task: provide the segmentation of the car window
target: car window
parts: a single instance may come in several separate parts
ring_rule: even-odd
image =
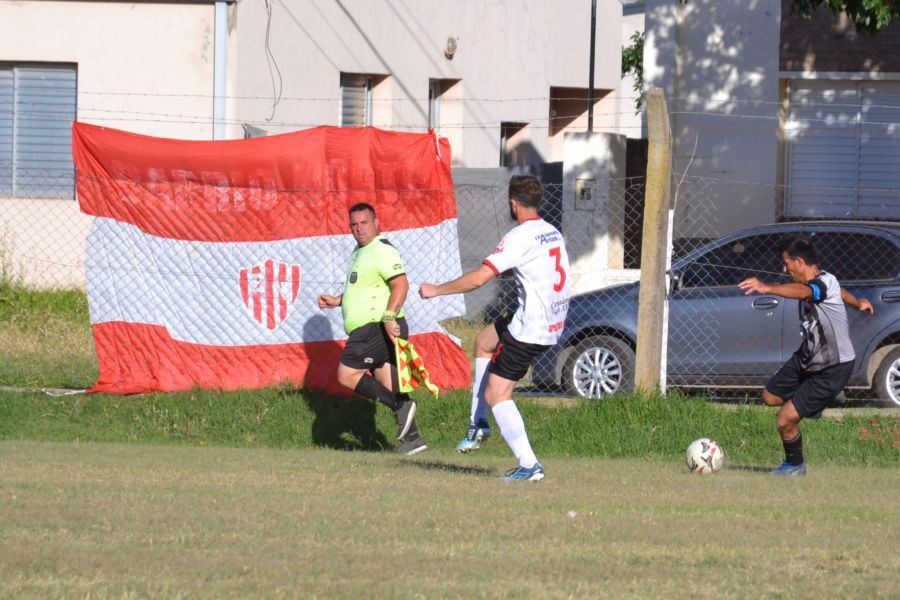
[[[874,234],[838,232],[817,232],[810,235],[819,257],[819,266],[834,275],[840,281],[892,280],[897,277],[900,267],[900,250],[891,240]]]
[[[773,282],[785,280],[778,251],[781,236],[776,234],[764,234],[733,240],[710,250],[687,265],[682,272],[682,287],[735,286],[740,281],[749,277],[758,277],[763,280]]]

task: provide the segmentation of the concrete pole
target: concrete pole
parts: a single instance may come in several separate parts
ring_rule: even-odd
[[[660,364],[665,351],[663,331],[665,323],[666,283],[670,198],[670,188],[672,161],[672,140],[665,97],[662,89],[654,88],[647,93],[648,154],[642,246],[635,385],[635,389],[650,392],[660,391]]]

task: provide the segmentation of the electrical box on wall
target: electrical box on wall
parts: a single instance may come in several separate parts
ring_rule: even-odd
[[[594,179],[575,179],[575,209],[580,210],[593,210],[595,207],[595,187],[596,183]]]

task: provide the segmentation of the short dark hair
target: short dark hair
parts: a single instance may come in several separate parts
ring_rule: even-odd
[[[373,217],[377,217],[375,210],[373,206],[369,204],[364,202],[360,202],[353,205],[349,210],[349,215],[355,212],[359,212],[367,210],[370,211]]]
[[[808,239],[802,236],[796,236],[790,236],[782,240],[778,250],[780,255],[786,253],[793,259],[801,258],[809,265],[818,265],[818,255],[812,242]]]
[[[514,199],[521,204],[534,208],[539,208],[541,204],[543,192],[543,187],[540,181],[537,177],[529,175],[514,175],[510,180],[508,194],[509,198]]]

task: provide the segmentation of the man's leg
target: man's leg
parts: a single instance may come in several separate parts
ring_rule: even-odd
[[[512,398],[512,393],[517,381],[507,379],[493,373],[489,373],[485,394],[485,398],[492,411],[502,436],[516,457],[521,467],[528,469],[533,468],[539,463],[529,442],[524,422]]]
[[[365,370],[359,369],[355,369],[340,362],[338,369],[338,380],[340,384],[362,396],[382,403],[393,411],[397,410],[398,404],[394,394]]]
[[[491,357],[499,342],[499,338],[495,325],[491,324],[483,328],[476,337],[474,342],[475,364],[470,413],[470,423],[465,437],[457,446],[457,452],[464,453],[471,452],[478,449],[482,441],[490,437],[491,433],[487,419],[488,405],[485,399],[485,391],[487,383],[487,370],[490,363]]]
[[[379,383],[391,392],[396,404],[393,410],[397,420],[398,428],[397,439],[419,437],[415,421],[417,407],[416,402],[408,397],[408,395],[399,393],[399,380],[395,364],[388,362],[374,370],[374,374]]]
[[[781,467],[772,472],[772,474],[787,475],[800,475],[805,474],[805,468],[802,444],[802,435],[798,425],[802,418],[794,405],[793,401],[786,401],[776,415],[776,425],[784,447],[785,459]]]

